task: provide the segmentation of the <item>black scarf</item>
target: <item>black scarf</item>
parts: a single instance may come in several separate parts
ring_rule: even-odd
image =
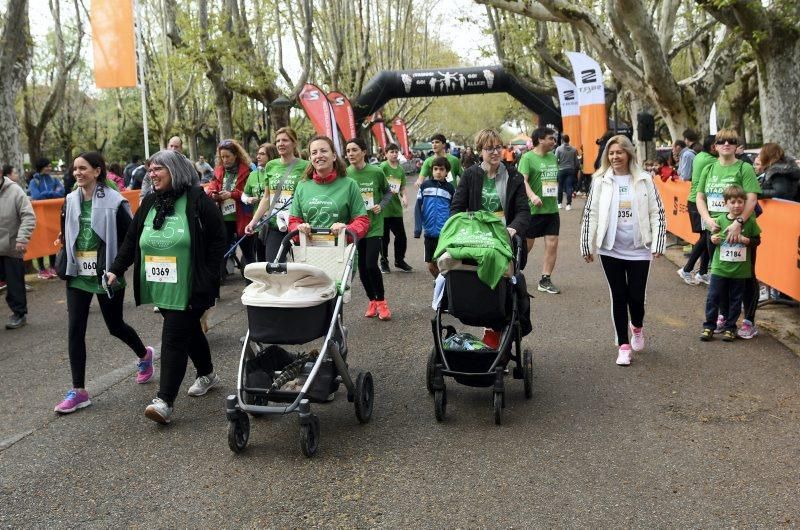
[[[153,221],[153,228],[156,230],[160,230],[164,223],[166,216],[174,214],[175,210],[175,203],[186,190],[177,191],[173,189],[162,191],[156,191],[156,199],[153,206],[155,208],[156,214]]]

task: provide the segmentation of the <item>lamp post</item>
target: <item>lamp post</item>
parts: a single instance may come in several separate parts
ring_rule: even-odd
[[[281,95],[271,102],[270,109],[271,119],[274,112],[275,122],[279,127],[288,126],[289,124],[289,113],[294,104],[293,101]]]

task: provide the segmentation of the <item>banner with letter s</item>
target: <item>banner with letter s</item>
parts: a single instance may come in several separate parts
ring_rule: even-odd
[[[583,148],[583,171],[588,174],[594,173],[594,163],[600,148],[595,141],[604,135],[608,127],[602,69],[596,61],[583,53],[573,52],[566,52],[572,66],[580,111],[581,137]]]
[[[324,135],[331,139],[334,143],[335,148],[338,154],[342,155],[342,148],[337,131],[337,124],[332,107],[327,98],[325,92],[314,84],[306,83],[299,95],[299,99],[302,106],[318,135]]]
[[[392,122],[391,128],[395,135],[398,143],[405,157],[410,160],[411,156],[408,137],[407,128],[403,119],[397,116]]]
[[[332,92],[327,94],[327,98],[331,105],[336,122],[346,141],[357,136],[355,120],[351,102],[346,96],[339,92]]]
[[[386,130],[382,113],[379,111],[373,114],[370,118],[371,126],[371,131],[381,149],[385,150],[388,140]]]

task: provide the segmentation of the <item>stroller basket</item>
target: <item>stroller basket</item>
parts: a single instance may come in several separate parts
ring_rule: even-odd
[[[304,344],[324,336],[327,332],[334,313],[336,300],[332,299],[313,306],[301,308],[269,307],[247,306],[248,324],[251,340],[262,343],[279,344]]]
[[[493,327],[500,328],[510,320],[512,302],[507,278],[502,279],[493,290],[479,279],[476,272],[464,270],[452,270],[446,274],[446,288],[448,313],[459,319],[464,325]]]

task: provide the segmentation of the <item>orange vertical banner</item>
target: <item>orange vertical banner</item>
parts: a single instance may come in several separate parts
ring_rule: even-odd
[[[137,87],[133,0],[91,0],[90,19],[92,29],[94,73],[96,86],[102,88]]]

